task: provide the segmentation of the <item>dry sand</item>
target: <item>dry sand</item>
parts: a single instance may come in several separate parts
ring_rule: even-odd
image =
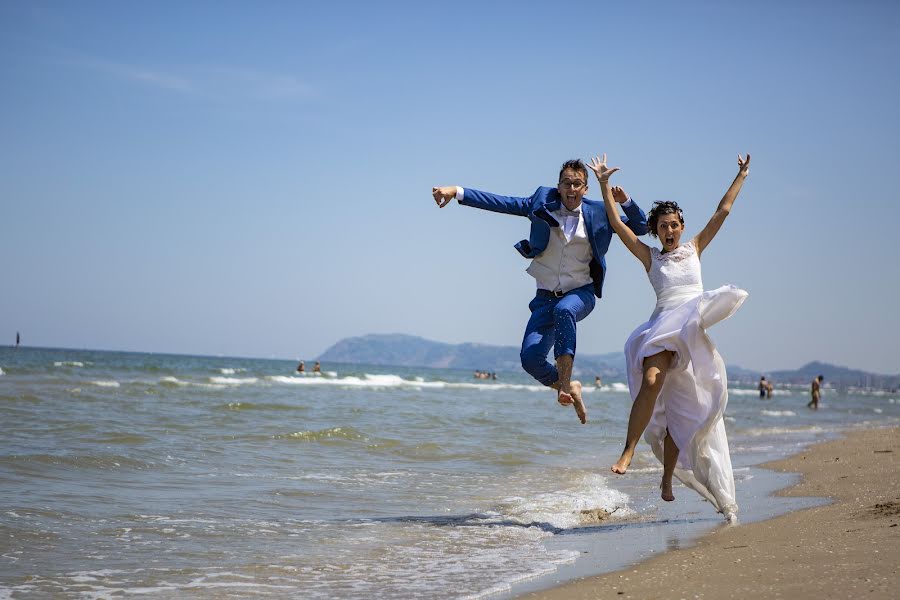
[[[803,481],[778,495],[831,497],[834,501],[828,505],[802,510],[750,525],[725,526],[702,538],[694,547],[671,551],[624,570],[578,580],[547,591],[520,596],[520,600],[557,600],[645,598],[687,599],[758,598],[814,599],[833,598],[900,598],[900,427],[851,432],[844,439],[818,444],[797,455],[763,466],[777,470],[802,473]],[[676,486],[676,496],[690,491]]]

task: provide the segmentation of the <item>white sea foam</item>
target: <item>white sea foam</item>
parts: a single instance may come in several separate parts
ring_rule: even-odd
[[[245,372],[247,370],[243,368],[219,368],[219,372],[224,375],[233,375],[237,373]]]
[[[772,410],[762,410],[760,414],[767,416],[773,416],[777,417],[782,416],[796,416],[796,413],[794,411],[786,410],[782,411]]]
[[[266,380],[271,382],[294,385],[321,385],[343,387],[353,387],[377,389],[406,387],[421,389],[440,389],[444,388],[459,389],[469,389],[490,391],[503,390],[532,391],[547,391],[544,386],[536,385],[497,383],[474,383],[434,381],[429,381],[419,377],[412,379],[404,379],[398,375],[386,374],[366,374],[361,377],[353,376],[348,376],[340,378],[315,378],[300,376],[266,376]]]
[[[536,569],[530,573],[510,578],[509,581],[497,583],[490,587],[479,592],[461,597],[462,600],[479,600],[483,598],[487,598],[501,593],[510,591],[513,585],[540,577],[555,572],[558,565],[574,563],[581,554],[576,551],[568,551],[558,558],[547,560],[545,567]]]
[[[0,376],[4,375],[5,373],[1,367],[0,370]]]
[[[728,391],[729,395],[738,396],[759,396],[759,389],[732,388],[729,388]],[[776,389],[772,391],[772,396],[789,396],[793,394],[792,390],[782,389]]]
[[[600,386],[592,385],[584,385],[583,392],[591,393],[594,392],[606,392],[629,393],[629,389],[626,383],[615,382],[610,384],[604,384]],[[539,386],[541,389],[546,390],[545,386]]]
[[[570,489],[538,494],[527,498],[515,497],[505,499],[500,511],[504,518],[523,524],[549,524],[554,527],[569,528],[583,524],[584,516],[581,512],[601,509],[619,518],[635,514],[628,506],[629,496],[623,492],[607,487],[607,477],[595,474],[584,476],[578,484]]]
[[[228,385],[217,383],[193,382],[180,380],[172,375],[160,378],[159,383],[165,385],[174,385],[182,387],[189,386],[193,386],[211,389],[225,389]]]
[[[53,366],[60,367],[84,367],[85,363],[78,361],[56,361]]]
[[[757,445],[753,446],[732,446],[730,450],[731,450],[732,454],[743,453],[768,452],[774,450],[775,446],[771,445]]]
[[[90,383],[97,386],[103,387],[116,388],[120,387],[120,382],[113,380],[97,380],[95,381],[91,381]]]
[[[444,387],[458,389],[471,389],[488,391],[501,390],[528,391],[536,391],[543,392],[548,389],[544,386],[540,385],[518,384],[494,383],[454,383],[432,382],[433,383],[442,383],[440,387]]]
[[[629,467],[627,472],[632,474],[637,473],[650,474],[662,472],[663,468],[661,464],[658,466],[653,466],[634,468],[636,467]]]
[[[795,434],[800,434],[821,433],[827,431],[820,426],[814,425],[813,426],[787,427],[781,427],[761,428],[751,429],[746,432],[747,435],[756,437],[770,435]]]
[[[465,527],[436,528],[428,522],[404,524],[402,537],[398,538],[396,529],[381,523],[361,522],[353,525],[355,541],[378,547],[378,553],[358,553],[325,562],[318,556],[309,557],[301,554],[291,554],[278,556],[285,563],[269,565],[268,569],[277,569],[278,577],[269,579],[296,584],[303,598],[322,600],[338,597],[369,598],[407,598],[434,597],[436,590],[454,590],[446,596],[466,598],[483,598],[493,593],[509,590],[514,583],[554,572],[560,564],[575,562],[580,554],[577,550],[565,549],[548,550],[543,542],[551,533],[539,527],[504,526],[500,523],[493,524],[482,519],[471,518]],[[336,566],[344,586],[334,586]]]
[[[629,393],[629,389],[626,383],[617,382],[613,382],[612,384],[606,385],[601,386],[601,391],[605,391],[620,392]]]
[[[244,378],[216,377],[210,377],[209,379],[210,383],[222,385],[228,385],[235,386],[247,384],[252,384],[257,382],[259,379],[254,377]]]

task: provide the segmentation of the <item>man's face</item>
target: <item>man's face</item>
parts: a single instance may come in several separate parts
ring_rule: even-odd
[[[564,205],[568,210],[575,210],[581,203],[583,197],[587,191],[588,187],[585,174],[575,169],[565,169],[562,174],[558,185],[558,189]]]

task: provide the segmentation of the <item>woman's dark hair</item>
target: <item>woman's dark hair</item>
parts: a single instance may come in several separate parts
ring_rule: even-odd
[[[654,237],[657,237],[657,224],[660,216],[671,214],[677,214],[679,220],[682,225],[685,223],[682,210],[675,201],[656,201],[653,204],[649,214],[648,221],[649,234]]]

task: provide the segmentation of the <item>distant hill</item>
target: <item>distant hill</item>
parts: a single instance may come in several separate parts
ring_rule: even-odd
[[[775,371],[766,375],[775,382],[808,384],[816,376],[823,375],[826,383],[839,388],[855,387],[862,388],[893,389],[900,388],[900,375],[882,375],[816,361],[814,361],[798,369],[790,371]]]
[[[400,334],[371,334],[357,337],[345,338],[326,350],[317,360],[326,362],[360,363],[378,365],[417,366],[440,368],[476,369],[501,372],[521,371],[518,347],[469,343],[450,344],[428,340],[420,337]],[[579,354],[576,363],[575,374],[580,376],[593,375],[623,380],[625,363],[622,352],[597,355]]]
[[[319,361],[415,367],[450,368],[507,372],[520,372],[519,347],[499,346],[472,343],[452,344],[433,341],[415,336],[400,334],[370,334],[341,340],[317,357]],[[762,373],[732,365],[727,366],[730,381],[753,385],[763,375],[778,384],[790,383],[807,384],[818,374],[824,375],[826,382],[837,388],[862,387],[885,389],[900,389],[900,375],[881,375],[820,362],[812,362],[796,370],[784,370]],[[583,379],[599,375],[608,381],[626,381],[624,353],[614,352],[606,354],[578,354],[574,370],[575,375]]]

